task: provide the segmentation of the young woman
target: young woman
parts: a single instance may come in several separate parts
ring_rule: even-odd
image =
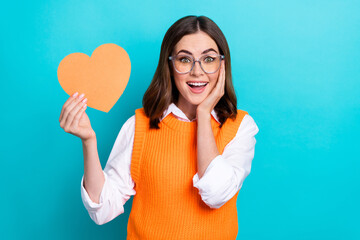
[[[84,175],[81,181],[81,194],[84,205],[95,223],[102,224],[110,221],[125,211],[123,205],[133,194],[134,197],[127,228],[128,232],[127,239],[236,239],[238,228],[236,202],[238,193],[250,171],[256,142],[255,137],[259,130],[253,119],[247,112],[237,109],[236,97],[232,82],[230,54],[227,42],[221,30],[213,21],[206,17],[187,16],[176,21],[165,34],[161,48],[159,63],[152,81],[143,98],[143,108],[137,109],[134,115],[125,122],[118,135],[104,170],[102,170],[97,150],[96,135],[85,112],[86,102],[85,94],[75,94],[66,101],[60,115],[60,125],[65,131],[82,138],[84,157]]]

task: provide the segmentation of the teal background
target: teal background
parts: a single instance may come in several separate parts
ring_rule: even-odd
[[[125,205],[125,213],[105,225],[98,226],[89,217],[80,197],[80,181],[83,174],[83,153],[80,139],[63,131],[58,122],[62,106],[69,96],[63,90],[57,80],[57,66],[66,55],[75,52],[82,52],[90,55],[95,48],[104,43],[116,43],[127,51],[133,64],[128,86],[115,106],[107,113],[89,108],[86,110],[97,136],[99,155],[104,168],[118,132],[123,124],[141,105],[142,97],[150,83],[158,61],[162,39],[167,29],[178,19],[187,15],[205,15],[214,20],[224,32],[229,44],[232,58],[233,74],[238,100],[238,108],[248,111],[255,120],[260,130],[256,137],[257,143],[251,172],[238,195],[239,239],[360,239],[359,216],[360,212],[359,135],[360,126],[360,1],[305,0],[299,1],[193,1],[189,2],[167,1],[9,1],[2,3],[0,10],[1,37],[0,42],[1,116],[1,199],[0,239],[125,239],[128,216],[131,209],[132,197]]]

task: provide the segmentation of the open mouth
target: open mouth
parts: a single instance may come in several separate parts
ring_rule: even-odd
[[[201,94],[205,89],[208,83],[209,82],[187,82],[187,84],[189,87],[192,93],[197,94]]]
[[[190,88],[197,89],[201,89],[205,87],[208,83],[209,82],[204,82],[200,83],[199,81],[199,83],[193,82],[187,82],[187,84]]]

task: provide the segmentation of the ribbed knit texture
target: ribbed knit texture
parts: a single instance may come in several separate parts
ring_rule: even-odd
[[[135,135],[131,165],[131,175],[135,183],[135,188],[136,193],[134,197],[127,227],[127,239],[144,239],[159,240],[164,239],[169,240],[178,239],[205,240],[212,239],[217,240],[236,239],[238,231],[238,222],[236,204],[238,192],[231,199],[218,209],[212,209],[203,202],[197,188],[193,186],[193,177],[197,172],[197,121],[185,122],[177,119],[174,115],[170,114],[163,119],[159,125],[160,129],[149,129],[149,121],[142,108],[135,111]],[[218,122],[212,117],[211,123],[219,153],[222,154],[225,147],[235,136],[242,120],[247,113],[239,109],[236,120],[228,119],[220,130]]]

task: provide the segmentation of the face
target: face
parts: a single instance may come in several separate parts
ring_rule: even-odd
[[[197,61],[192,70],[185,74],[181,74],[176,71],[171,63],[173,77],[177,88],[179,92],[179,98],[176,104],[181,109],[188,112],[196,108],[210,93],[215,86],[219,75],[219,70],[210,74],[203,71]],[[207,54],[220,54],[219,50],[215,41],[208,35],[204,32],[200,31],[199,32],[182,37],[180,41],[176,45],[172,53],[172,57],[179,54],[185,54],[190,55],[197,59]],[[207,83],[204,89],[190,87],[188,84],[192,82],[199,83]],[[210,51],[206,51],[209,49],[214,49]]]

